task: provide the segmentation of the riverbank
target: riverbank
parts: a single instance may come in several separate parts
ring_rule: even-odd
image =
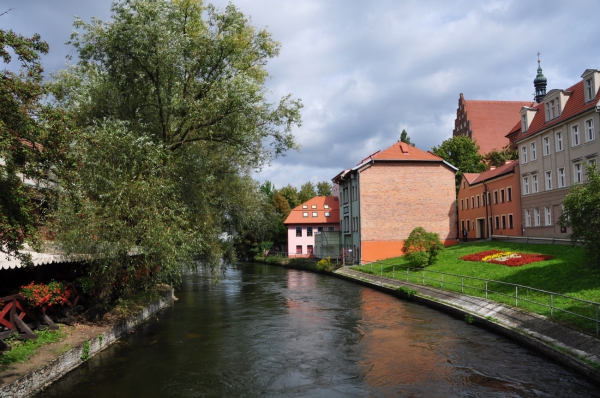
[[[341,268],[332,274],[387,293],[403,297],[450,314],[474,325],[480,326],[516,341],[525,346],[543,354],[584,375],[600,384],[600,339],[553,322],[545,317],[485,299],[437,289],[427,286],[418,285],[397,280],[364,273],[348,268]]]
[[[115,319],[99,325],[89,324],[81,324],[64,328],[68,336],[59,342],[40,347],[30,362],[12,365],[0,374],[0,397],[28,397],[40,391],[115,342],[126,333],[142,323],[148,318],[172,303],[175,299],[173,291],[170,287],[161,289],[161,297],[125,319]]]

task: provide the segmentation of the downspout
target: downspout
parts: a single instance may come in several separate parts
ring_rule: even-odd
[[[485,186],[486,204],[486,223],[489,222],[489,228],[486,228],[486,235],[491,230],[493,236],[493,217],[491,195],[489,195],[489,190],[485,182],[483,182],[484,188]],[[487,205],[489,204],[490,210],[490,217],[488,217]],[[492,240],[491,239],[491,236],[488,235],[488,239]],[[491,223],[489,220],[491,217]]]

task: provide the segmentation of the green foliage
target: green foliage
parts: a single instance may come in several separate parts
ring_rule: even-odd
[[[505,164],[507,160],[514,160],[518,159],[518,151],[512,147],[509,143],[500,150],[495,149],[484,155],[484,159],[491,165],[496,167],[501,166]]]
[[[409,298],[414,295],[418,295],[418,291],[407,287],[401,286],[400,286],[396,288],[398,291],[403,293],[407,295]]]
[[[0,29],[0,56],[5,64],[10,64],[14,56],[20,64],[20,74],[4,69],[0,72],[0,157],[3,161],[0,165],[0,251],[17,257],[26,263],[30,261],[29,255],[20,252],[25,243],[37,248],[40,238],[38,228],[48,214],[48,204],[53,202],[51,187],[56,187],[57,180],[67,184],[74,169],[74,162],[67,149],[70,141],[76,132],[64,111],[54,108],[46,102],[47,91],[43,83],[43,71],[40,55],[48,53],[48,45],[36,34],[31,38],[24,37],[13,32]],[[51,171],[53,182],[47,181]],[[29,181],[23,181],[25,176]]]
[[[316,267],[317,271],[322,272],[331,272],[339,268],[341,266],[339,265],[331,262],[331,258],[327,257],[318,261],[316,264]]]
[[[323,182],[318,182],[316,186],[317,190],[317,195],[320,196],[331,196],[332,194],[332,184],[326,181],[321,181]]]
[[[275,209],[276,212],[281,215],[285,218],[288,216],[291,211],[291,209],[288,201],[280,192],[276,192],[274,195],[273,200],[273,205]]]
[[[414,147],[415,145],[416,144],[412,143],[408,134],[405,129],[403,129],[400,136],[400,142],[406,143]]]
[[[469,323],[467,324],[472,324],[473,322],[473,316],[470,314],[466,313],[465,316],[465,322]]]
[[[298,194],[298,197],[300,204],[305,202],[311,199],[317,195],[314,184],[313,184],[309,181],[302,185]]]
[[[595,165],[590,165],[587,169],[585,182],[581,184],[575,184],[563,200],[564,210],[559,219],[559,225],[571,227],[572,231],[570,237],[573,242],[579,241],[583,242],[587,259],[595,265],[600,267],[600,175]]]
[[[260,191],[266,195],[268,199],[269,203],[272,203],[274,199],[275,191],[276,193],[275,187],[272,183],[272,182],[267,180],[262,184],[260,186]]]
[[[459,169],[456,174],[456,186],[458,191],[463,173],[479,173],[484,171],[488,168],[484,161],[484,157],[478,153],[479,147],[469,137],[460,135],[446,140],[438,147],[433,147],[431,151],[436,155],[442,158]]]
[[[36,333],[38,338],[34,340],[18,340],[15,336],[5,340],[11,347],[11,351],[4,352],[0,357],[0,370],[10,364],[27,362],[35,353],[38,348],[42,346],[60,341],[64,339],[67,335],[61,330],[57,330],[53,331],[49,330],[37,330]]]
[[[282,188],[278,191],[279,194],[285,198],[288,202],[290,209],[292,209],[300,205],[301,203],[298,194],[298,190],[294,187],[289,184],[288,185]]]
[[[83,344],[82,348],[81,359],[81,360],[85,362],[86,361],[89,359],[90,348],[90,344],[89,340],[86,340]]]
[[[404,245],[402,250],[410,264],[414,267],[425,267],[431,265],[435,262],[437,256],[444,247],[437,233],[427,232],[423,227],[417,227],[410,233],[409,237],[405,240]]]
[[[103,335],[101,332],[98,336],[99,346],[102,347],[103,341]]]

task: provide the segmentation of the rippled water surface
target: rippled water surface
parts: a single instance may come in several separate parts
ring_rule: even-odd
[[[503,338],[433,310],[380,293],[336,278],[263,265],[249,264],[230,268],[218,283],[201,271],[187,276],[183,285],[176,293],[180,300],[120,342],[89,361],[42,393],[43,397],[306,397],[354,397],[375,396],[440,397],[599,397],[598,388],[580,376]]]

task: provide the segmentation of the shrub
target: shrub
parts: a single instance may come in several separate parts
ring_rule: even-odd
[[[332,263],[330,257],[329,257],[322,259],[316,263],[316,267],[318,271],[325,271],[329,272],[334,270],[338,268],[338,265]]]
[[[425,267],[434,263],[438,254],[444,247],[437,233],[427,232],[423,227],[416,227],[405,241],[404,246],[402,250],[407,260],[414,267]]]
[[[60,282],[51,281],[48,285],[42,283],[38,284],[32,282],[28,285],[21,287],[20,294],[27,302],[29,305],[42,307],[66,303],[71,292]]]

